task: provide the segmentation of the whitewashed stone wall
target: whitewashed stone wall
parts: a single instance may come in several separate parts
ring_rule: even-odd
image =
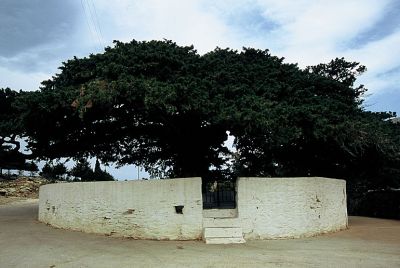
[[[39,220],[56,227],[87,232],[129,237],[138,239],[179,240],[201,239],[203,228],[203,218],[237,217],[243,232],[245,239],[273,239],[302,237],[337,231],[347,228],[346,188],[345,181],[318,177],[312,178],[239,178],[237,182],[237,208],[232,210],[202,210],[201,178],[116,182],[98,182],[51,184],[40,187]],[[184,206],[182,214],[176,212],[175,206]]]
[[[99,233],[143,239],[181,240],[200,239],[202,234],[202,205],[201,178],[153,180],[146,181],[69,183],[44,185],[40,189],[39,220],[57,227],[93,233]],[[182,215],[177,213],[175,206],[184,206]]]
[[[318,234],[337,231],[347,228],[346,186],[345,181],[340,180],[316,177],[309,177],[305,178],[240,178],[237,183],[238,215],[241,223],[245,239],[266,239],[293,238],[317,235]]]

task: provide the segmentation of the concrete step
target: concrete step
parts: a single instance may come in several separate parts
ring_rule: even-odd
[[[220,238],[235,237],[242,237],[242,228],[238,227],[206,227],[208,228],[204,228],[204,237],[206,238],[210,237],[214,238],[216,237]]]
[[[210,227],[241,227],[241,224],[239,219],[237,218],[203,218],[203,228]]]
[[[206,238],[205,241],[206,244],[238,244],[245,243],[245,242],[244,238]]]
[[[243,237],[243,232],[241,227],[205,227],[203,230],[203,238],[207,244],[220,244],[241,243],[245,243],[245,241]]]
[[[237,217],[237,209],[203,209],[203,218],[233,218]]]

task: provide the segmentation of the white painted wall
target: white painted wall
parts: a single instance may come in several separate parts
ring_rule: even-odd
[[[265,239],[294,238],[314,235],[346,229],[347,225],[346,185],[344,180],[340,180],[316,177],[309,177],[305,178],[240,178],[237,183],[238,215],[241,223],[245,239]]]
[[[200,239],[202,235],[202,205],[201,178],[187,178],[179,179],[117,182],[99,182],[51,184],[40,187],[39,220],[57,227],[93,233],[109,234],[119,236],[132,237],[138,239],[164,239],[179,240]],[[184,205],[183,214],[177,214],[174,206]]]
[[[40,188],[39,220],[57,227],[93,233],[107,234],[144,239],[182,240],[201,239],[203,228],[203,218],[226,217],[235,219],[235,227],[242,227],[245,239],[266,239],[291,238],[316,235],[321,233],[332,232],[347,228],[347,217],[345,181],[325,178],[239,178],[237,184],[237,209],[220,211],[216,210],[202,211],[201,178],[188,178],[185,179],[151,180],[146,181],[67,183],[45,185]],[[177,214],[174,207],[184,205],[183,214]]]

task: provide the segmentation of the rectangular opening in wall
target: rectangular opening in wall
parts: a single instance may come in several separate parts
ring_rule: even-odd
[[[175,206],[175,210],[177,214],[183,214],[183,210],[184,206],[180,205],[179,206]]]
[[[203,209],[232,209],[236,208],[236,181],[216,181],[212,182],[206,182],[202,184],[203,205]]]

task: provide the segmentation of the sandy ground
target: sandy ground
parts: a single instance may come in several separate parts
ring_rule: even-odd
[[[0,196],[0,205],[4,205],[6,204],[20,202],[18,201],[24,202],[25,200],[25,198],[17,197],[6,197]]]
[[[286,240],[250,241],[245,244],[233,245],[207,245],[200,241],[145,241],[116,238],[57,229],[38,222],[37,217],[38,205],[36,200],[27,200],[0,205],[0,267],[99,267],[262,267],[400,267],[400,221],[376,219],[359,217],[350,217],[350,229],[342,232],[310,238]]]

